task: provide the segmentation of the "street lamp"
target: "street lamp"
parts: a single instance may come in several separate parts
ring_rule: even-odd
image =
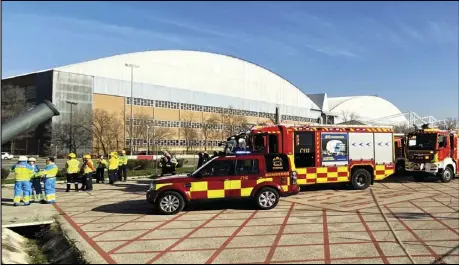
[[[133,93],[133,69],[139,67],[138,65],[125,63],[125,66],[131,68],[131,105],[130,124],[130,156],[132,156],[133,142],[132,132],[133,132]]]
[[[73,145],[73,125],[72,121],[73,115],[73,106],[78,104],[77,102],[67,101],[65,102],[68,104],[70,104],[70,148],[69,152],[70,152],[74,151],[72,150],[74,146]]]
[[[147,132],[146,130],[147,136],[147,148],[146,155],[149,155],[149,146],[150,148],[149,139],[149,130],[150,126],[148,124],[147,127]]]

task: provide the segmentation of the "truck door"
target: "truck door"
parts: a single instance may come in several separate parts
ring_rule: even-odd
[[[316,148],[314,139],[315,135],[315,132],[294,132],[294,159],[295,167],[298,168],[315,167],[315,156]]]
[[[231,180],[231,188],[230,197],[246,197],[250,196],[253,189],[257,184],[257,180],[259,179],[260,175],[259,160],[256,158],[243,157],[239,157],[236,161],[236,173],[235,178]]]

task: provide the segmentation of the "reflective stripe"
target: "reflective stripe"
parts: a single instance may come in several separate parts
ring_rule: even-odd
[[[67,173],[70,174],[74,173],[78,173],[79,169],[79,163],[81,163],[77,160],[72,158],[66,162],[67,166]]]

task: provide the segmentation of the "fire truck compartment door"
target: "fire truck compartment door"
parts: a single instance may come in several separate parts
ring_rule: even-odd
[[[392,133],[387,133],[377,132],[379,133],[374,133],[375,153],[375,163],[379,164],[380,163],[389,163],[393,162],[393,140]]]
[[[359,133],[349,132],[349,160],[369,160],[374,159],[374,144],[373,133]]]

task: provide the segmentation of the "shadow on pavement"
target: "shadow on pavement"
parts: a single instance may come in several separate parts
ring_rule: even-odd
[[[426,219],[432,220],[432,219],[431,215],[424,213],[416,213],[402,212],[400,213],[393,213],[399,218],[405,220],[415,220]],[[457,218],[451,217],[442,217],[439,219],[453,220],[457,220]]]
[[[7,198],[2,198],[1,201],[1,205],[4,206],[14,206],[13,203],[13,199]]]

